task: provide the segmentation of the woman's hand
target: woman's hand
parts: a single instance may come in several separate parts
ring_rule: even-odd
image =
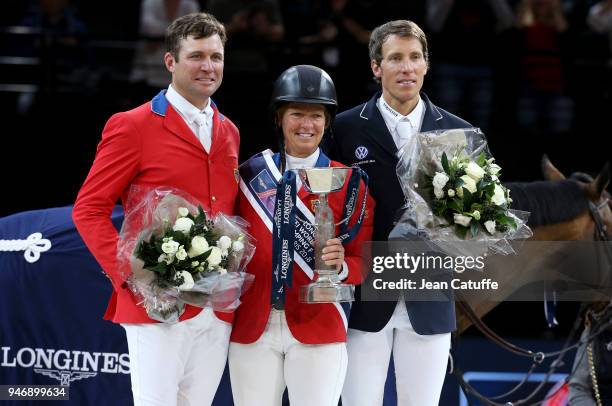
[[[344,248],[340,240],[336,238],[327,241],[326,246],[322,250],[323,253],[322,258],[325,262],[326,265],[332,266],[336,266],[337,271],[340,271],[342,264],[344,261]]]

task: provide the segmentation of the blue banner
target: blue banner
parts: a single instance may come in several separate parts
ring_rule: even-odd
[[[102,319],[112,291],[111,284],[81,239],[71,219],[72,206],[25,212],[0,218],[0,240],[14,240],[9,245],[15,245],[15,240],[26,240],[35,233],[40,233],[51,245],[48,250],[39,252],[39,258],[34,262],[27,262],[24,250],[12,251],[0,251],[0,385],[61,385],[69,388],[69,401],[45,401],[44,404],[70,406],[96,406],[103,405],[124,406],[133,405],[130,378],[130,365],[125,332],[120,325]],[[213,406],[232,406],[232,399],[227,372],[221,383]],[[123,219],[123,211],[118,205],[112,213],[113,223],[118,230]],[[1,401],[2,405],[39,405],[41,401]]]

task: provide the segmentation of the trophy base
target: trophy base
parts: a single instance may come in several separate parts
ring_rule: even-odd
[[[327,283],[315,283],[317,282],[304,286],[302,286],[300,290],[299,301],[305,303],[327,303],[350,302],[354,301],[354,286],[352,285]]]

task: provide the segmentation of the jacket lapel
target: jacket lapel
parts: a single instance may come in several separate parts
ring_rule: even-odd
[[[210,155],[212,155],[218,150],[223,149],[226,139],[222,137],[220,132],[221,122],[225,120],[225,117],[219,111],[215,103],[211,99],[211,106],[213,109],[214,114],[213,115],[212,136],[212,140],[210,150]]]
[[[440,125],[440,120],[442,120],[443,116],[435,105],[433,105],[425,93],[420,93],[421,97],[425,104],[425,112],[422,123],[421,127],[420,132],[433,131],[441,128]]]
[[[163,124],[165,129],[187,142],[203,151],[206,155],[204,148],[194,132],[185,122],[178,112],[177,113],[165,97],[166,89],[162,89],[151,101],[151,111],[156,114],[165,118]]]
[[[377,100],[381,96],[381,92],[377,92],[364,106],[360,113],[360,117],[363,121],[362,130],[364,136],[372,142],[378,145],[389,154],[396,157],[398,151],[392,136],[389,131],[376,104]]]
[[[175,135],[187,142],[200,149],[205,153],[206,153],[201,143],[194,133],[181,116],[170,106],[169,106],[167,110],[166,115],[164,122],[164,127]]]

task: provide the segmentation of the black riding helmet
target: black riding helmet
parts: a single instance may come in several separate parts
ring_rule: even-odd
[[[326,123],[328,128],[335,116],[337,109],[337,98],[334,84],[330,76],[324,70],[312,65],[299,65],[288,68],[276,79],[273,88],[270,105],[271,112],[274,120],[276,120],[276,113],[282,104],[295,103],[318,104],[323,105],[327,110],[329,114],[330,122]],[[283,171],[285,166],[284,147],[284,137],[281,129],[277,126],[279,144],[281,156],[281,168]]]
[[[325,106],[330,114],[331,118],[335,116],[337,108],[337,98],[334,84],[330,76],[323,70],[315,66],[309,65],[298,65],[285,70],[277,79],[274,83],[271,100],[271,107],[274,112],[279,108],[281,104],[294,102],[312,104],[320,104]]]

